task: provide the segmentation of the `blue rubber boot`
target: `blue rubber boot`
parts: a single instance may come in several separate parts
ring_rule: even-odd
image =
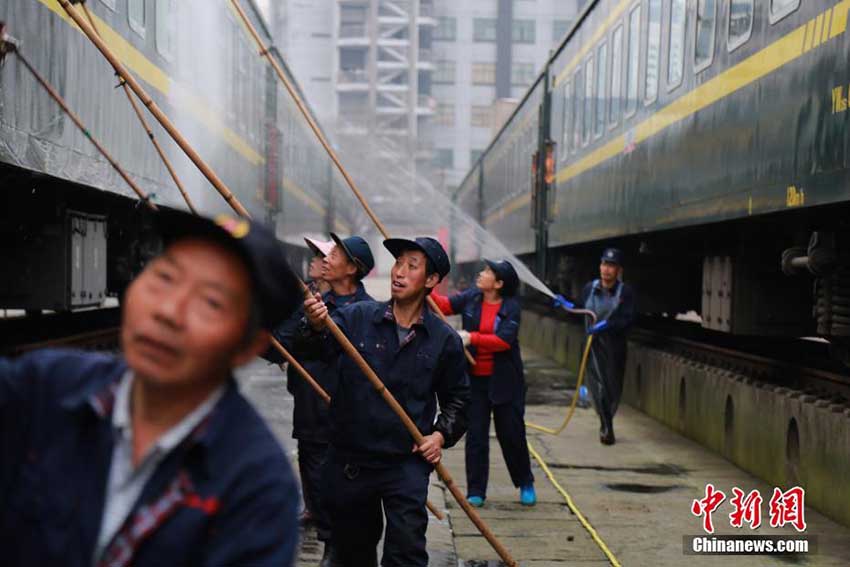
[[[467,500],[471,506],[479,508],[484,505],[485,498],[480,496],[468,496]]]
[[[520,501],[522,505],[528,506],[532,506],[536,504],[536,494],[533,483],[525,486],[521,487],[520,492]]]

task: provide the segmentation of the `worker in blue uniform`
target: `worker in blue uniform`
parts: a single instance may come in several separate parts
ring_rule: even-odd
[[[497,261],[484,259],[485,266],[476,279],[476,286],[448,297],[433,292],[432,297],[445,315],[461,314],[463,330],[459,334],[475,358],[475,364],[470,367],[471,400],[469,412],[469,427],[465,444],[465,456],[468,502],[474,506],[482,507],[486,498],[489,472],[489,441],[491,414],[502,453],[514,486],[520,489],[520,502],[524,505],[534,505],[536,501],[524,420],[526,386],[518,336],[521,318],[521,305],[516,295],[519,285],[519,278],[512,264],[506,260]]]
[[[597,323],[586,325],[586,333],[594,335],[587,372],[587,382],[596,411],[600,419],[600,443],[612,446],[616,441],[613,426],[613,419],[620,401],[623,387],[627,349],[626,333],[634,321],[636,312],[634,291],[629,285],[621,281],[623,254],[618,248],[608,248],[603,252],[600,262],[600,277],[586,284],[576,306],[593,311],[597,316]]]
[[[383,531],[383,516],[387,516],[382,565],[386,567],[425,567],[428,563],[425,536],[428,521],[425,507],[429,476],[445,449],[454,445],[465,432],[469,387],[462,343],[457,333],[424,305],[426,296],[450,270],[450,263],[443,247],[434,238],[388,239],[383,243],[396,259],[391,271],[391,300],[387,302],[361,302],[336,310],[331,317],[372,367],[426,438],[418,448],[401,422],[349,356],[343,354],[324,328],[329,309],[317,295],[305,302],[306,321],[300,338],[323,356],[338,355],[339,381],[331,405],[331,448],[326,471],[325,494],[331,510],[333,540],[339,566],[364,567],[377,565],[376,546]]]
[[[316,527],[318,541],[324,542],[322,567],[332,563],[331,527],[329,514],[322,501],[322,471],[327,458],[330,429],[327,405],[297,371],[290,366],[287,370],[287,386],[294,399],[292,435],[298,442],[298,462],[305,508]],[[374,267],[374,259],[368,243],[361,236],[353,236],[343,239],[332,233],[332,240],[330,248],[325,248],[323,243],[308,240],[308,244],[317,256],[327,251],[322,257],[322,267],[319,280],[331,289],[320,295],[331,313],[344,306],[362,301],[372,301],[361,281]],[[327,358],[304,360],[302,365],[332,398],[336,393],[337,371],[335,361]],[[299,359],[300,355],[293,343],[294,334],[303,317],[303,310],[298,310],[295,315],[282,324],[274,333],[275,337]],[[264,356],[269,360],[279,363],[283,362],[281,355],[273,348]]]
[[[231,371],[266,350],[270,331],[299,304],[299,286],[272,231],[242,219],[222,218],[218,223],[184,213],[161,213],[170,242],[130,285],[122,302],[121,355],[63,350],[34,351],[15,359],[0,359],[0,546],[3,566],[59,565],[77,567],[256,565],[265,566],[293,565],[297,544],[298,486],[284,453],[269,428],[239,392]]]

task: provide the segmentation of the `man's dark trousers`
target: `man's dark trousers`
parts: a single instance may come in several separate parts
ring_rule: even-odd
[[[471,400],[468,413],[469,423],[465,447],[465,456],[468,487],[467,492],[469,496],[486,496],[488,482],[489,462],[489,436],[491,411],[502,453],[513,483],[517,488],[534,482],[526,442],[524,418],[524,398],[493,405],[489,397],[489,382],[491,377],[472,376],[470,380],[471,388]]]
[[[432,466],[416,454],[390,464],[384,463],[352,464],[334,453],[332,448],[326,470],[325,495],[331,516],[332,539],[340,564],[346,567],[370,567],[377,564],[377,546],[383,531],[383,515],[386,514],[387,522],[382,567],[428,567],[425,534],[428,522],[426,507],[427,489]]]
[[[298,439],[298,461],[303,497],[306,509],[310,512],[316,524],[317,536],[320,541],[328,541],[330,537],[330,524],[328,510],[324,507],[322,497],[322,480],[323,468],[327,461],[328,444],[324,443]]]

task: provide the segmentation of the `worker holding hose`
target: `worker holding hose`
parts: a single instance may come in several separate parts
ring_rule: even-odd
[[[445,315],[462,314],[462,329],[460,335],[475,357],[475,364],[470,368],[471,397],[468,432],[465,447],[467,486],[467,499],[473,506],[482,507],[486,498],[489,469],[489,436],[491,413],[495,424],[496,435],[513,483],[520,491],[520,502],[524,505],[535,505],[536,498],[524,423],[525,399],[525,388],[523,366],[518,339],[521,309],[520,303],[515,296],[519,285],[518,275],[510,262],[485,260],[486,267],[477,275],[476,286],[449,297],[431,294]]]
[[[302,519],[315,524],[318,540],[324,543],[323,557],[319,567],[326,567],[334,564],[334,551],[331,542],[331,516],[323,500],[322,474],[327,459],[330,436],[330,426],[327,404],[297,372],[295,368],[290,365],[287,369],[287,389],[293,396],[293,436],[298,442],[298,463],[305,510]],[[374,259],[367,241],[358,235],[342,238],[331,232],[332,242],[325,242],[304,238],[315,256],[310,265],[311,289],[322,294],[323,301],[332,313],[338,308],[361,301],[372,301],[361,280],[374,268]],[[302,362],[304,366],[326,392],[333,396],[337,386],[337,368],[335,362],[324,358]],[[294,335],[304,315],[301,309],[276,329],[273,334],[287,349],[299,355],[293,343]],[[282,355],[272,347],[263,355],[266,359],[279,364],[284,362]]]
[[[331,445],[323,486],[331,515],[335,565],[347,567],[371,567],[377,565],[376,547],[382,535],[384,516],[386,521],[382,562],[383,567],[427,567],[428,561],[425,538],[428,521],[425,507],[430,473],[440,460],[443,449],[453,446],[465,432],[469,388],[462,343],[456,333],[425,306],[425,298],[450,270],[450,262],[444,249],[434,238],[386,239],[383,244],[397,259],[391,270],[391,302],[362,301],[336,310],[331,317],[380,377],[425,437],[418,447],[399,419],[348,354],[341,353],[339,343],[325,331],[329,309],[318,295],[304,301],[305,318],[298,347],[308,356],[318,356],[338,363],[338,384],[330,405]]]
[[[619,249],[609,248],[604,251],[600,261],[600,277],[586,284],[576,306],[596,312],[597,323],[587,323],[586,332],[594,335],[588,368],[587,381],[600,422],[600,443],[611,446],[616,442],[612,423],[622,395],[627,349],[626,333],[635,319],[635,295],[630,286],[621,281],[623,254]]]

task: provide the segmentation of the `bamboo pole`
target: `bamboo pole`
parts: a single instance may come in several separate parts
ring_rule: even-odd
[[[198,213],[189,196],[171,163],[155,136],[131,92],[123,78],[120,78],[120,85],[124,92],[138,119],[159,156],[184,199],[188,207],[196,216]],[[82,5],[83,10],[93,30],[100,36],[100,32],[95,23],[92,15],[85,2]]]
[[[179,132],[137,81],[135,81],[95,31],[76,11],[68,0],[58,0],[62,7],[110,63],[116,72],[142,101],[186,154],[219,192],[238,215],[250,219],[251,215],[208,165],[203,160]],[[295,363],[295,368],[316,390],[318,394],[329,402],[330,397],[282,345],[276,339],[273,343],[275,347],[287,360]],[[329,328],[336,330],[335,337],[354,348],[338,327],[331,321]],[[441,521],[444,517],[432,503],[427,502],[427,507]],[[298,279],[305,296],[309,296],[309,290],[305,284]],[[368,364],[363,360],[364,365],[368,368]]]
[[[152,210],[157,211],[158,209],[148,196],[129,176],[86,127],[79,117],[73,112],[55,88],[37,71],[23,54],[18,50],[16,46],[12,46],[11,50],[18,58],[25,67],[79,129],[88,138],[98,151],[118,173],[144,203]]]
[[[200,156],[185,139],[170,120],[162,111],[145,90],[126,69],[110,49],[72,5],[68,0],[58,0],[60,5],[81,30],[103,55],[115,70],[116,74],[123,79],[126,83],[189,158],[204,174],[213,186],[233,209],[241,216],[250,218],[250,214],[216,174],[211,170]]]
[[[259,48],[259,55],[266,58],[283,84],[311,129],[343,177],[351,190],[376,227],[385,239],[391,238],[386,228],[378,218],[328,142],[306,107],[295,89],[276,60],[272,56],[271,51],[264,43],[258,32],[245,13],[238,0],[230,0],[232,4]],[[445,315],[441,311],[432,297],[428,296],[427,300],[430,307],[442,320],[446,321]],[[475,365],[475,360],[466,348],[463,350],[469,363]]]

